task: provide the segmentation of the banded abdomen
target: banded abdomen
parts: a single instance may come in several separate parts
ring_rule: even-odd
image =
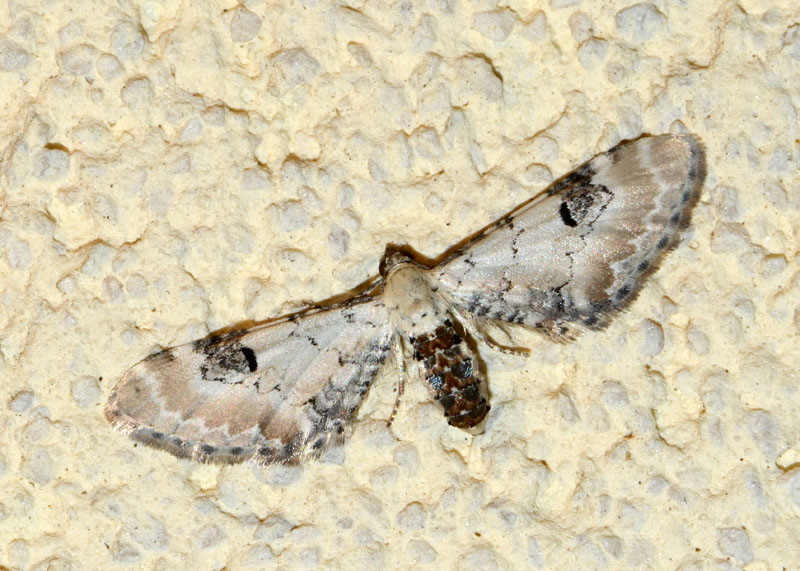
[[[451,318],[447,317],[433,330],[409,337],[414,359],[419,365],[420,373],[432,393],[435,400],[442,406],[449,424],[455,427],[465,429],[474,429],[480,425],[490,408],[486,392],[486,382],[480,369],[477,355],[473,352],[462,335],[457,331]]]

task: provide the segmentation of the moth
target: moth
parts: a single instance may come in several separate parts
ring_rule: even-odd
[[[478,341],[496,349],[516,352],[495,342],[487,331],[513,323],[534,330],[557,343],[571,341],[583,330],[600,330],[635,299],[643,284],[667,252],[676,245],[700,193],[706,170],[704,150],[695,135],[650,135],[622,143],[597,156],[441,256],[439,263],[423,263],[410,249],[388,245],[376,276],[364,290],[338,302],[315,306],[246,329],[215,335],[153,354],[127,371],[113,391],[105,411],[110,422],[135,440],[200,462],[233,463],[249,460],[262,464],[296,463],[342,443],[370,384],[384,361],[393,353],[401,370],[410,368],[422,378],[451,426],[479,433],[490,407],[485,368],[478,350]]]

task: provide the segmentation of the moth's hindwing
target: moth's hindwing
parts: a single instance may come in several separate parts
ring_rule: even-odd
[[[252,329],[201,340],[157,353],[128,370],[117,385],[107,405],[107,416],[111,422],[135,439],[178,456],[206,462],[231,463],[251,459],[261,463],[291,463],[307,455],[317,455],[330,445],[342,443],[346,429],[379,367],[389,350],[394,331],[387,321],[385,308],[379,300],[372,300],[310,313]]]
[[[556,182],[550,189],[526,203],[477,235],[432,270],[445,294],[462,310],[484,318],[532,326],[556,340],[570,340],[581,327],[598,329],[607,325],[614,314],[635,299],[645,278],[654,270],[666,252],[678,242],[679,231],[688,224],[692,208],[697,201],[705,175],[705,156],[701,145],[693,135],[664,135],[641,138],[618,146],[598,156]]]

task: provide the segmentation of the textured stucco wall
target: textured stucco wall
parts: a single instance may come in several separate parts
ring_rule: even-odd
[[[0,5],[0,564],[12,569],[97,569],[390,568],[418,564],[440,569],[585,568],[794,567],[800,558],[800,395],[798,391],[798,303],[800,3],[796,1],[673,1],[389,2],[66,2],[10,2]],[[709,174],[692,226],[634,305],[607,330],[560,347],[521,331],[518,338],[534,350],[527,360],[485,350],[493,407],[486,433],[474,438],[446,425],[419,382],[410,382],[396,422],[386,429],[397,373],[389,366],[375,382],[354,432],[342,452],[303,467],[202,466],[138,446],[110,428],[101,410],[111,388],[125,369],[159,347],[189,341],[233,322],[267,318],[347,290],[375,273],[385,242],[406,243],[433,257],[596,153],[637,134],[684,130],[698,134],[707,146]]]

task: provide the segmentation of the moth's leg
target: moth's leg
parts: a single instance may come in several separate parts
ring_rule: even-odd
[[[523,347],[511,347],[499,344],[495,341],[485,332],[479,329],[476,329],[477,337],[484,343],[492,349],[499,352],[515,356],[527,358],[530,354],[530,349]]]
[[[397,396],[391,413],[387,422],[387,427],[391,426],[398,411],[401,399],[404,393],[405,381],[406,380],[405,361],[403,353],[403,349],[401,344],[400,335],[396,334],[394,338],[394,351],[398,372]]]
[[[565,344],[573,341],[581,334],[581,329],[577,326],[573,324],[559,323],[553,320],[543,320],[534,330],[538,333],[542,334],[552,341],[558,343]]]
[[[486,331],[487,323],[499,328],[510,337],[512,336],[503,328],[502,324],[492,321],[477,317],[469,313],[462,312],[455,308],[453,310],[457,317],[462,323],[466,324],[469,329],[470,334],[494,350],[506,354],[522,357],[528,357],[531,351],[525,347],[513,347],[504,345],[494,340]]]

